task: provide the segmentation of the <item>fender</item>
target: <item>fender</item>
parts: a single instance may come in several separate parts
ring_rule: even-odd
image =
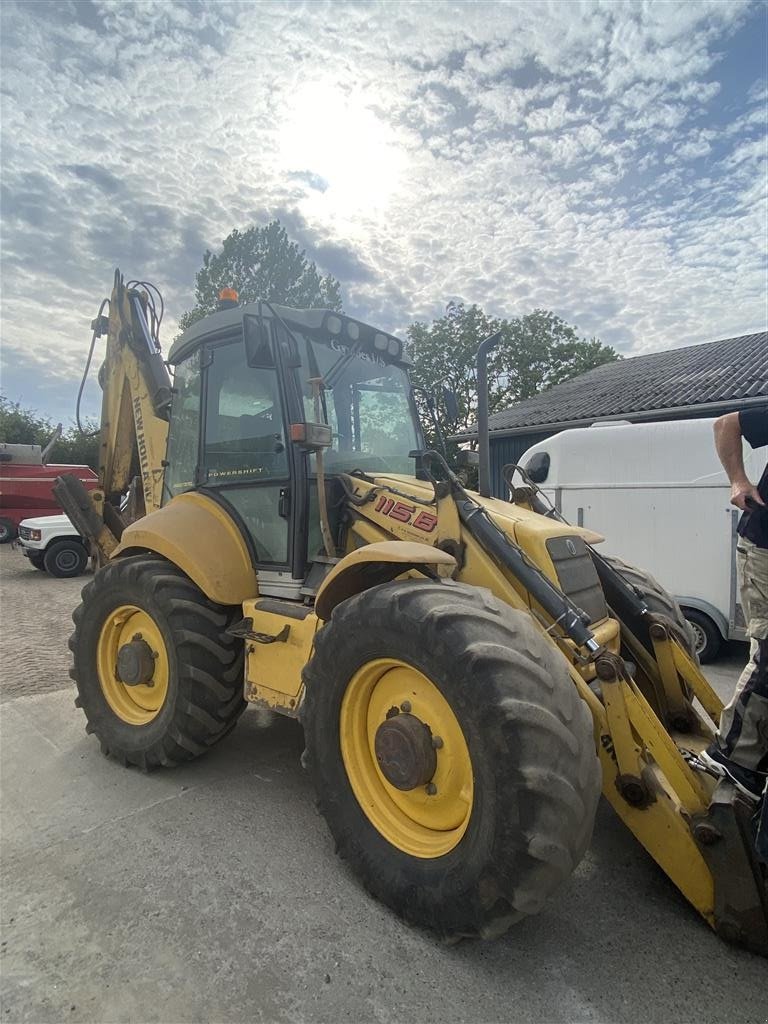
[[[689,608],[700,611],[709,617],[717,628],[724,640],[729,640],[729,628],[727,620],[724,614],[717,608],[706,600],[693,597],[679,596],[674,596],[684,613],[685,608]]]
[[[197,492],[187,492],[173,498],[169,503],[126,527],[119,544],[110,555],[114,558],[142,550],[153,551],[171,561],[189,577],[211,601],[224,605],[240,605],[244,600],[258,596],[257,580],[246,544],[236,524],[223,508],[210,498]]]
[[[315,601],[315,613],[321,620],[328,620],[334,608],[348,598],[380,584],[391,581],[410,570],[428,567],[437,573],[443,567],[443,574],[449,574],[457,569],[455,557],[440,549],[426,544],[401,541],[385,541],[366,545],[348,554],[337,563],[320,586]]]

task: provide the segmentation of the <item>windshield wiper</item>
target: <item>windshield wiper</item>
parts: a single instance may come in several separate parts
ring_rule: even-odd
[[[349,351],[344,353],[329,370],[325,378],[326,386],[333,388],[342,373],[350,363],[359,353],[359,345],[354,345]]]

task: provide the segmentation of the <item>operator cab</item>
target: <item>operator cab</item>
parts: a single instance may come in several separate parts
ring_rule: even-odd
[[[412,474],[408,452],[424,446],[408,377],[408,361],[398,338],[335,312],[321,309],[295,310],[265,302],[221,309],[193,325],[173,343],[168,359],[175,373],[164,487],[164,504],[184,491],[201,490],[226,508],[245,536],[258,577],[260,594],[300,598],[311,564],[324,560],[319,514],[315,450],[322,446],[326,477],[352,472]],[[333,523],[334,487],[327,487],[329,515]]]

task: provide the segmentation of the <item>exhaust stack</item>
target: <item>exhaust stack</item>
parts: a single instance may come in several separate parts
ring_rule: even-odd
[[[477,373],[478,407],[477,413],[479,462],[478,475],[478,486],[479,494],[484,497],[490,497],[490,464],[488,418],[488,394],[487,353],[496,346],[501,339],[501,332],[497,332],[481,342],[477,354]]]

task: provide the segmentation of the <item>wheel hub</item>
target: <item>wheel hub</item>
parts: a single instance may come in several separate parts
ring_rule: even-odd
[[[126,685],[133,686],[150,683],[154,673],[155,659],[150,647],[143,639],[138,638],[120,647],[117,654],[116,667],[116,674],[120,681]]]
[[[694,634],[694,649],[696,654],[700,655],[706,646],[707,638],[702,628],[698,624],[689,620],[689,624]]]
[[[427,784],[435,773],[437,762],[436,752],[428,726],[413,714],[404,713],[388,718],[378,728],[375,735],[375,753],[380,770],[388,782],[401,791],[409,791]]]

